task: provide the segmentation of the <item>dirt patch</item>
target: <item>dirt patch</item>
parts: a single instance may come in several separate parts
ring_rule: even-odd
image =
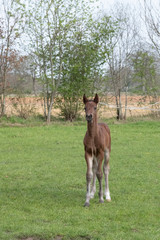
[[[41,240],[33,237],[28,237],[30,238],[23,238],[19,240]]]
[[[22,238],[18,240],[45,240],[45,239],[34,237],[28,237],[26,238]],[[54,240],[63,240],[63,236],[58,235],[53,238],[51,239]]]
[[[80,236],[78,237],[69,239],[72,240],[91,240],[91,237],[87,236]]]
[[[78,236],[74,238],[70,238],[70,240],[88,240],[92,239],[88,236]],[[42,239],[34,237],[27,237],[29,238],[24,238],[18,240],[44,240],[46,239]],[[63,236],[59,235],[55,236],[52,240],[63,240]]]
[[[32,237],[27,237],[19,238],[19,240],[46,240],[43,238],[34,237],[30,236]],[[54,240],[54,239],[53,238],[53,240]]]
[[[53,239],[56,240],[63,240],[63,236],[57,236]]]
[[[29,237],[25,238],[21,238],[18,240],[45,240],[45,239],[34,237]]]
[[[35,239],[31,237],[32,238],[28,237],[30,238],[24,238],[20,240],[35,240]]]

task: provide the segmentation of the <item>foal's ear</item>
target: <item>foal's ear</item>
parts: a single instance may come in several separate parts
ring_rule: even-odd
[[[99,101],[99,98],[97,94],[96,93],[94,100],[94,101],[97,105]]]
[[[85,105],[88,101],[88,100],[85,95],[84,93],[83,98],[83,102]]]

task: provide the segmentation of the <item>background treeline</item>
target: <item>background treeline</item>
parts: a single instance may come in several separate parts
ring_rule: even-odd
[[[126,113],[122,111],[121,95],[125,93],[126,99],[125,104],[127,107],[127,97],[130,92],[152,97],[152,101],[157,101],[160,93],[160,67],[159,42],[160,30],[159,26],[160,16],[160,11],[155,10],[152,2],[142,1],[139,7],[142,15],[130,6],[118,3],[108,12],[104,12],[96,8],[99,1],[87,0],[49,0],[31,1],[9,0],[7,1],[1,0],[2,7],[0,21],[0,112],[1,116],[5,115],[6,107],[6,96],[13,94],[29,94],[42,95],[44,102],[44,115],[47,121],[50,122],[51,116],[51,111],[54,106],[55,102],[61,110],[61,114],[68,120],[72,120],[76,118],[80,108],[79,101],[83,94],[91,95],[96,92],[106,95],[108,93],[112,94],[115,98],[117,107],[117,119],[121,119],[126,118]]]

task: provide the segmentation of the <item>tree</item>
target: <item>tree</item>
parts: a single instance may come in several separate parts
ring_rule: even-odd
[[[69,33],[65,40],[63,47],[64,52],[63,55],[63,69],[62,76],[59,89],[60,96],[58,99],[58,104],[65,119],[71,121],[76,118],[79,110],[79,99],[84,93],[91,94],[95,89],[95,78],[101,70],[99,66],[99,55],[98,51],[100,50],[98,42],[93,33],[95,22],[91,14],[91,10],[85,1],[85,6],[81,2],[81,6],[77,5],[72,11],[74,11],[74,19],[69,22],[70,26]],[[83,10],[83,15],[79,12]]]
[[[159,5],[157,7],[152,1],[148,1],[144,0],[144,21],[146,26],[147,32],[152,44],[156,50],[159,55],[160,55],[160,14],[159,9],[160,5],[160,1],[159,1],[155,4]]]
[[[110,17],[106,16],[95,20],[92,15],[87,13],[89,12],[88,8],[85,1],[85,6],[83,6],[83,9],[87,7],[87,12],[82,18],[79,12],[76,8],[77,17],[75,13],[75,15],[73,24],[71,24],[72,36],[69,36],[64,45],[63,66],[62,80],[60,86],[60,92],[63,99],[59,97],[59,105],[65,118],[71,120],[76,118],[79,108],[79,98],[85,93],[89,94],[93,94],[95,91],[98,92],[103,90],[103,85],[102,81],[104,72],[104,67],[106,58],[106,54],[109,54],[110,50],[109,46],[107,44],[107,40],[114,34],[115,28],[115,24]]]
[[[131,69],[130,64],[130,59],[133,53],[136,51],[137,45],[138,34],[136,26],[135,16],[130,12],[133,11],[129,9],[129,6],[124,7],[124,5],[119,5],[117,9],[116,5],[113,10],[112,17],[117,24],[117,30],[115,34],[113,34],[107,43],[110,46],[111,52],[108,52],[108,55],[106,55],[106,61],[108,65],[108,73],[112,90],[116,101],[117,111],[117,120],[121,119],[126,118],[127,110],[127,92],[129,88],[131,79],[130,78]],[[121,97],[122,91],[126,91],[125,110],[123,114],[122,108]]]
[[[62,82],[62,78],[64,70],[65,60],[66,59],[65,54],[68,50],[67,50],[69,39],[72,39],[73,32],[72,31],[75,24],[75,8],[80,5],[83,1],[80,2],[76,0],[67,2],[63,0],[58,0],[52,1],[48,1],[30,2],[30,7],[28,13],[28,33],[30,37],[31,43],[31,47],[32,55],[34,55],[37,63],[37,77],[41,82],[43,86],[44,108],[44,114],[48,122],[50,122],[51,112],[55,96],[56,96],[59,87]]]
[[[90,88],[94,81],[94,74],[98,69],[98,50],[99,46],[96,39],[91,36],[93,28],[92,26],[93,20],[90,4],[94,2],[90,0],[85,1],[71,0],[67,2],[62,0],[51,1],[41,1],[37,2],[31,1],[29,4],[29,10],[27,14],[28,20],[28,33],[30,37],[31,45],[30,49],[37,65],[37,77],[41,82],[43,86],[44,108],[44,113],[48,122],[50,123],[51,111],[55,97],[58,91],[65,100],[71,103],[75,104],[82,93],[83,92]]]
[[[59,83],[59,76],[57,79],[56,71],[58,54],[60,53],[59,49],[59,45],[61,30],[61,22],[59,16],[60,7],[62,7],[62,1],[41,1],[43,0],[37,2],[31,1],[27,4],[29,4],[27,15],[28,31],[27,31],[30,41],[30,51],[32,56],[34,60],[34,64],[32,64],[32,69],[35,68],[37,77],[42,85],[43,90],[44,108],[44,114],[46,118],[47,122],[50,122],[51,115],[51,111],[54,99]],[[58,67],[61,69],[60,64]],[[35,80],[35,74],[34,77]]]
[[[9,82],[10,88],[12,93],[18,94],[22,94],[29,93],[27,94],[34,92],[35,89],[33,87],[33,71],[30,65],[30,60],[29,56],[18,56],[17,60],[14,65],[12,70],[8,75]]]
[[[151,1],[147,1],[145,0],[143,1],[144,5],[142,7],[144,15],[144,23],[145,23],[148,35],[151,42],[150,47],[152,48],[152,52],[154,50],[159,59],[160,55],[160,11],[159,13],[160,2],[159,0],[155,2]],[[159,77],[156,82],[156,89],[155,89],[156,94],[159,94],[158,90],[159,88],[160,82]],[[159,61],[158,59],[156,66],[157,72],[159,71]]]
[[[132,60],[133,60],[133,65],[134,69],[133,76],[134,82],[138,83],[137,89],[138,88],[140,88],[141,92],[146,95],[150,96],[154,95],[157,89],[156,88],[156,71],[155,60],[154,56],[145,51],[138,51],[134,56]]]
[[[3,9],[3,14],[1,18],[0,19],[0,99],[1,111],[1,115],[5,115],[5,102],[7,91],[7,84],[8,86],[7,77],[7,73],[12,70],[13,65],[17,60],[17,51],[15,46],[16,44],[17,39],[19,38],[22,31],[21,30],[23,29],[20,29],[19,24],[22,20],[22,14],[20,11],[20,9],[17,4],[17,1],[11,0],[7,1],[7,4],[4,0],[0,2]]]

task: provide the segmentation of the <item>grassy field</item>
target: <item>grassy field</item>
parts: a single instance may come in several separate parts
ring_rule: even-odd
[[[86,125],[70,125],[58,124],[50,126],[28,127],[0,127],[0,144],[1,148],[0,159],[0,240],[20,240],[24,239],[33,240],[62,240],[132,240],[160,240],[160,178],[159,174],[160,170],[160,122],[152,121],[148,122],[140,122],[110,125],[112,137],[112,150],[110,162],[110,187],[112,202],[101,204],[98,203],[98,194],[96,194],[95,199],[91,200],[89,208],[84,208],[83,205],[85,200],[86,186],[85,176],[86,172],[86,164],[84,158],[84,154],[82,141],[86,129]]]

